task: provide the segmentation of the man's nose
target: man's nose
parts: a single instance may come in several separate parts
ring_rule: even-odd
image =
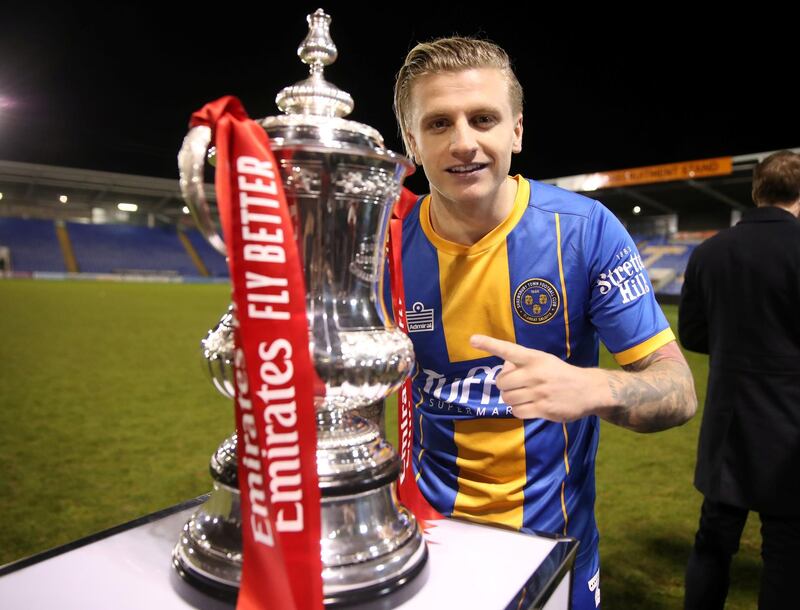
[[[478,147],[476,133],[470,124],[466,121],[458,121],[451,131],[450,153],[461,159],[470,158],[474,155]]]

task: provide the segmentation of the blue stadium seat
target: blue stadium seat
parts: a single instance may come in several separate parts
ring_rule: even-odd
[[[665,237],[655,238],[643,237],[640,243],[640,254],[652,277],[670,277],[669,282],[656,288],[657,294],[670,295],[679,295],[683,281],[683,275],[690,256],[697,244],[680,241],[671,241]],[[680,251],[672,252],[664,252],[668,249]]]
[[[117,224],[97,225],[73,223],[66,223],[78,267],[81,272],[98,273],[146,273],[170,275],[198,276],[200,273],[178,238],[174,228],[151,228],[140,226]]]
[[[0,245],[6,246],[10,249],[12,269],[17,272],[45,271],[50,272],[65,272],[66,268],[53,221],[49,220],[10,218],[0,217]]]
[[[215,250],[206,240],[198,230],[193,229],[185,232],[187,237],[206,267],[211,277],[228,277],[229,273],[227,263],[224,257]]]

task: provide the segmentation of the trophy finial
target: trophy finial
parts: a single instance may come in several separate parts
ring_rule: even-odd
[[[331,65],[337,58],[338,54],[337,49],[330,35],[330,27],[331,17],[318,8],[313,14],[307,15],[307,20],[309,27],[309,31],[306,37],[297,49],[297,54],[303,62],[311,66],[312,72],[316,66],[318,70],[322,70],[322,66]]]
[[[317,9],[314,13],[307,16],[309,32],[298,48],[297,53],[301,60],[309,66],[309,77],[305,80],[283,89],[276,98],[277,107],[287,114],[301,114],[334,117],[344,117],[352,112],[354,105],[352,97],[324,79],[323,73],[324,67],[333,63],[337,58],[337,49],[330,35],[330,27],[331,17],[321,9]]]

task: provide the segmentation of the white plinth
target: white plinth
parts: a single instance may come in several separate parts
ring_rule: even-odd
[[[193,511],[195,502],[162,512],[35,557],[0,568],[0,607],[6,610],[96,609],[135,610],[186,609],[219,610],[233,608],[233,604],[218,601],[192,589],[177,576],[171,564],[171,553],[183,525]],[[420,575],[400,591],[357,608],[401,608],[405,610],[457,609],[504,610],[508,608],[528,608],[538,598],[537,606],[552,610],[569,608],[569,586],[575,551],[575,541],[535,536],[448,519],[429,523],[425,536],[429,553],[428,564]]]

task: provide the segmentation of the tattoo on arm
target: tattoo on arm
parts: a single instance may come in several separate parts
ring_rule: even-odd
[[[615,405],[602,415],[606,421],[641,432],[653,432],[662,430],[684,423],[694,415],[697,404],[692,375],[676,344],[674,342],[639,360],[623,367],[626,372],[608,371],[608,386]]]

